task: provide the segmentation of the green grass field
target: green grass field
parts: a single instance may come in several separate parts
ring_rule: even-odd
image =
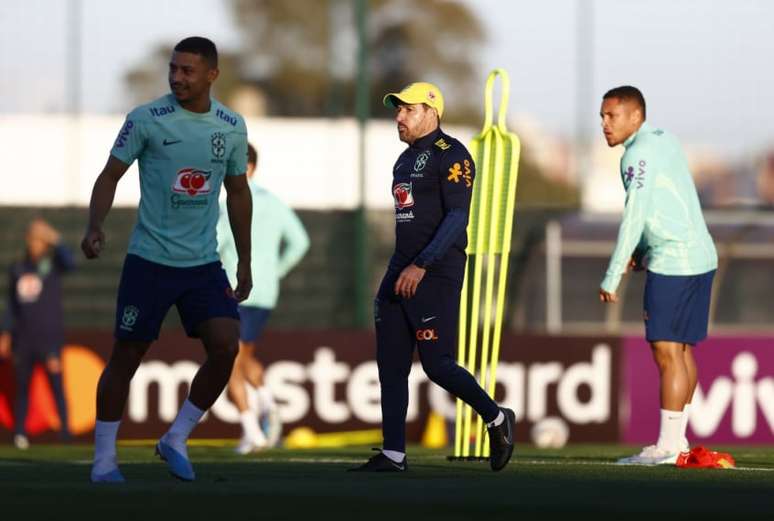
[[[585,513],[596,518],[625,519],[651,519],[677,517],[684,519],[774,519],[774,448],[726,448],[736,457],[738,470],[688,470],[671,467],[622,467],[611,464],[618,457],[631,454],[631,447],[577,445],[560,450],[541,450],[521,445],[510,465],[501,473],[492,473],[484,462],[446,462],[446,451],[431,451],[413,447],[409,451],[409,471],[402,474],[372,474],[348,473],[344,470],[370,456],[368,448],[325,450],[271,450],[245,458],[234,455],[230,447],[192,447],[190,452],[197,474],[196,483],[177,482],[154,456],[152,446],[118,448],[126,485],[91,485],[88,480],[91,446],[79,445],[35,446],[24,452],[0,445],[0,520],[54,519],[59,520],[98,519],[102,520],[211,519],[277,520],[292,519],[386,519],[404,521],[411,519],[476,520],[505,519],[569,519]]]

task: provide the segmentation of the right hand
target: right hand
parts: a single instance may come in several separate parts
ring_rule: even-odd
[[[105,238],[104,234],[100,228],[89,228],[84,237],[81,244],[81,248],[84,254],[87,259],[93,259],[99,257],[104,243]]]
[[[599,291],[599,298],[601,302],[606,303],[614,303],[618,302],[617,296],[615,292],[609,292],[605,290],[600,288]]]
[[[627,264],[624,274],[625,273],[642,271],[645,269],[642,263],[642,260],[636,258],[632,256]]]

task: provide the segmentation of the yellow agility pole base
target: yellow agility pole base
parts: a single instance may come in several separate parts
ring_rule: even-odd
[[[520,151],[519,137],[507,130],[505,121],[509,95],[509,79],[505,70],[497,68],[489,74],[485,89],[485,116],[483,130],[471,140],[470,151],[476,166],[476,177],[473,190],[468,227],[467,261],[461,295],[458,340],[458,362],[474,376],[490,396],[494,398],[505,302],[508,262],[511,244]],[[449,460],[476,460],[489,458],[489,446],[485,441],[486,431],[481,418],[477,416],[474,424],[472,408],[457,398],[454,454]],[[501,80],[501,95],[496,126],[493,117],[493,92],[495,80],[499,76]]]

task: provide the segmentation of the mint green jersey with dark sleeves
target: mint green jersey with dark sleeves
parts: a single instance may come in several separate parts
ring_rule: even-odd
[[[137,158],[141,193],[137,220],[127,252],[157,263],[177,267],[188,267],[218,261],[216,230],[219,212],[219,194],[226,175],[245,175],[247,159],[247,133],[243,118],[212,98],[209,112],[196,113],[185,110],[171,93],[150,103],[138,107],[129,113],[110,154],[129,165]]]
[[[601,287],[604,291],[615,292],[630,259],[635,252],[643,257],[648,270],[663,275],[699,275],[717,268],[717,252],[705,223],[696,189],[682,148],[674,135],[645,123],[624,142],[625,152],[621,160],[621,175],[626,194],[626,202],[615,248]]]

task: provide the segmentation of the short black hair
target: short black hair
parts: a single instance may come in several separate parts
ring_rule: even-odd
[[[201,56],[211,69],[217,68],[218,64],[218,53],[215,44],[207,38],[198,36],[192,36],[182,40],[174,47],[174,51],[196,54]]]
[[[249,164],[257,165],[258,156],[255,148],[252,144],[248,143],[247,162]]]
[[[646,103],[643,95],[640,90],[633,86],[626,85],[614,88],[610,90],[603,96],[603,100],[611,98],[616,98],[622,101],[633,101],[637,103],[642,113],[643,119],[646,119]]]

